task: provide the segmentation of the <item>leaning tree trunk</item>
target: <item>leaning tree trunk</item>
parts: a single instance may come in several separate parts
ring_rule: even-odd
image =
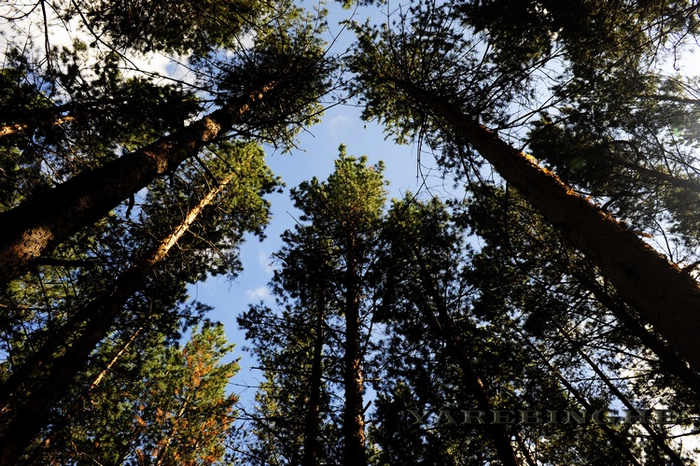
[[[144,255],[118,277],[111,289],[103,294],[87,305],[91,316],[86,322],[83,331],[73,342],[66,352],[52,363],[47,374],[25,400],[13,400],[9,410],[10,423],[6,422],[0,440],[0,464],[14,464],[43,426],[49,411],[67,392],[76,376],[89,358],[90,354],[109,331],[130,296],[144,286],[150,274],[197,219],[205,207],[209,205],[235,176],[236,172],[231,172],[221,183],[212,190],[191,210],[180,224],[152,250]]]
[[[8,136],[25,131],[32,127],[32,124],[28,123],[17,123],[0,126],[0,138]],[[66,115],[64,116],[57,116],[44,120],[35,123],[35,125],[42,127],[51,126],[58,126],[75,121],[76,117],[72,115]]]
[[[503,141],[494,133],[463,112],[458,106],[409,82],[394,80],[396,86],[446,124],[451,132],[475,148],[505,180],[522,193],[525,198],[578,249],[609,279],[624,300],[639,311],[640,315],[655,327],[659,334],[672,344],[696,371],[700,370],[700,287],[693,278],[669,262],[650,246],[608,214],[576,193],[553,173],[539,166],[535,160]]]
[[[131,336],[121,347],[106,366],[83,392],[78,399],[72,402],[70,406],[58,421],[51,425],[50,429],[41,442],[40,446],[33,450],[27,464],[39,464],[43,452],[49,449],[56,441],[56,439],[65,434],[66,429],[70,424],[71,419],[91,395],[93,391],[97,388],[114,366],[136,340],[141,333],[145,329],[142,325],[134,331]]]
[[[15,392],[24,384],[30,380],[33,375],[44,365],[48,364],[53,356],[65,345],[70,341],[70,337],[91,317],[92,309],[88,307],[84,307],[71,316],[69,319],[58,328],[53,330],[39,348],[27,357],[21,364],[16,366],[5,380],[0,385],[0,400],[4,400],[0,406],[0,413],[5,411],[4,401],[9,399],[11,395]]]
[[[100,168],[82,173],[62,184],[24,202],[15,208],[0,214],[0,223],[3,227],[0,231],[0,283],[4,283],[18,276],[43,253],[52,249],[83,227],[97,221],[126,199],[148,185],[156,177],[173,171],[186,159],[193,156],[204,146],[229,131],[252,106],[275,87],[273,82],[248,95],[240,98],[183,129],[166,136],[139,150],[121,157]]]
[[[638,338],[641,343],[654,353],[662,362],[661,367],[678,378],[690,389],[700,396],[700,374],[687,365],[686,361],[678,355],[676,350],[650,330],[634,315],[631,309],[618,299],[610,294],[597,282],[572,268],[570,272],[574,278],[592,293],[596,300],[611,312],[631,334]]]
[[[557,326],[558,332],[576,352],[579,357],[583,359],[599,378],[608,388],[612,394],[620,400],[627,410],[634,413],[637,409],[629,399],[599,366],[573,339],[566,330]],[[640,427],[647,431],[648,435],[658,447],[667,457],[670,464],[676,466],[683,466],[687,463],[666,443],[666,439],[659,433],[649,423],[643,422]]]
[[[520,335],[521,339],[538,357],[550,371],[573,396],[576,401],[588,412],[595,412],[594,406],[589,403],[585,397],[552,363],[526,336]],[[614,447],[626,457],[630,465],[637,466],[641,466],[641,464],[632,451],[632,446],[626,437],[615,430],[605,423],[596,424],[606,435],[610,441],[612,446]]]
[[[4,115],[10,120],[14,123],[0,125],[0,138],[35,129],[62,125],[78,121],[82,119],[102,114],[105,110],[97,110],[102,106],[103,109],[113,101],[109,97],[92,101],[77,103],[69,103],[58,106],[45,108],[37,108],[24,110],[20,115]]]
[[[426,297],[430,298],[437,312],[437,316],[430,311],[430,307],[426,302],[422,307],[425,316],[430,324],[438,330],[444,337],[446,343],[461,370],[463,379],[474,394],[480,411],[491,412],[495,408],[487,389],[468,352],[461,335],[447,309],[445,301],[437,289],[421,253],[414,246],[413,250],[414,258],[418,264],[418,271],[422,287],[426,290]],[[494,445],[497,457],[503,465],[512,466],[519,466],[520,462],[512,446],[511,440],[503,425],[488,423],[485,427]],[[529,464],[533,462],[528,451],[524,449],[523,454]]]

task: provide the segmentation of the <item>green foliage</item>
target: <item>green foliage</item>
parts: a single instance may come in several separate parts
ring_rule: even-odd
[[[564,366],[577,365],[572,354],[559,354],[554,364],[543,358],[537,340],[526,320],[541,310],[554,328],[562,318],[552,306],[557,295],[540,284],[548,279],[535,260],[558,252],[545,250],[557,245],[528,241],[528,232],[520,229],[527,211],[515,201],[493,196],[475,188],[477,194],[469,206],[467,222],[462,206],[456,203],[448,207],[434,199],[424,203],[409,195],[394,204],[387,218],[387,243],[380,260],[385,276],[382,286],[379,317],[386,326],[386,338],[375,364],[386,368],[379,389],[372,439],[378,445],[377,464],[471,464],[491,461],[495,455],[490,436],[484,426],[434,425],[439,409],[479,409],[474,400],[478,398],[456,353],[464,352],[490,395],[494,409],[511,409],[515,406],[543,409],[554,406],[564,409],[582,409],[555,369],[560,360]],[[616,464],[627,464],[627,459],[604,432],[595,426],[580,428],[564,425],[508,426],[508,435],[518,435],[522,441],[516,448],[523,454],[523,446],[539,462],[546,464],[610,462]],[[610,402],[605,393],[574,384],[596,406],[605,406]],[[411,425],[408,409],[433,413],[426,425]],[[477,253],[464,243],[470,226],[480,235],[481,250]],[[458,350],[447,328],[449,321],[457,328],[462,342]],[[547,341],[548,351],[563,351],[555,341]],[[517,256],[507,247],[521,241]],[[521,269],[511,258],[516,256],[525,263]],[[445,305],[449,320],[439,310]],[[499,217],[505,211],[509,218]]]
[[[222,463],[226,444],[238,451],[228,459],[254,464],[301,464],[312,447],[319,462],[342,462],[345,357],[353,343],[362,343],[358,358],[364,380],[375,389],[367,452],[371,464],[480,464],[494,461],[498,451],[488,429],[413,425],[406,409],[472,408],[480,393],[473,380],[478,377],[495,408],[603,408],[617,402],[611,383],[632,403],[691,411],[698,405],[685,367],[674,366],[668,345],[618,298],[613,287],[515,192],[485,170],[482,160],[434,109],[415,100],[414,89],[454,104],[466,115],[501,132],[504,139],[528,150],[568,184],[647,237],[663,242],[669,259],[691,270],[698,263],[700,187],[697,168],[698,122],[697,80],[663,75],[659,65],[697,35],[697,4],[681,0],[647,1],[464,0],[447,4],[426,0],[411,3],[383,26],[351,24],[359,39],[344,63],[353,75],[344,80],[364,109],[363,118],[380,120],[399,143],[415,139],[436,151],[439,163],[467,189],[465,204],[407,195],[387,211],[383,165],[367,166],[367,158],[347,156],[343,145],[333,173],[324,182],[314,178],[292,190],[292,200],[303,213],[296,229],[285,233],[272,286],[277,306],[255,305],[238,319],[264,372],[255,411],[239,433],[232,432],[235,398],[225,388],[238,365],[221,361],[230,350],[221,327],[204,324],[207,307],[187,300],[186,285],[219,273],[234,277],[242,270],[237,249],[247,231],[261,236],[270,211],[265,196],[281,185],[265,165],[263,150],[250,139],[290,149],[299,130],[320,120],[319,98],[332,90],[338,62],[320,38],[326,27],[324,10],[314,17],[290,1],[130,1],[53,4],[60,18],[79,20],[91,38],[59,49],[46,45],[44,61],[31,37],[23,48],[9,47],[0,78],[0,160],[0,210],[11,209],[40,192],[178,130],[211,104],[223,107],[252,98],[234,127],[181,166],[62,244],[23,277],[4,286],[0,295],[0,348],[7,355],[0,366],[0,382],[6,382],[45,347],[66,333],[2,404],[9,413],[42,382],[53,362],[73,341],[86,318],[78,311],[111,288],[113,279],[180,225],[184,215],[230,172],[238,174],[128,302],[66,396],[48,413],[44,431],[23,458],[26,463],[209,464]],[[512,425],[504,429],[520,457],[529,453],[537,464],[628,464],[629,451],[651,464],[664,464],[663,443],[638,430]],[[124,73],[126,52],[149,59],[159,52],[184,57],[196,84],[166,84],[152,75]],[[176,346],[181,330],[196,327],[187,345]],[[355,309],[360,329],[350,336],[348,315]]]
[[[326,232],[332,237],[343,231],[367,231],[375,225],[384,207],[386,196],[384,187],[387,183],[382,176],[384,166],[382,162],[375,166],[367,166],[367,156],[357,158],[346,155],[345,146],[341,145],[339,158],[335,163],[335,170],[323,183],[314,177],[311,181],[302,183],[298,188],[292,190],[292,196],[296,207],[303,212],[301,221],[311,221],[315,229]]]
[[[364,326],[371,320],[371,267],[379,232],[379,227],[386,196],[382,174],[384,165],[368,166],[366,157],[355,158],[347,155],[343,145],[333,173],[324,182],[314,178],[292,190],[292,198],[302,214],[295,230],[283,233],[284,247],[274,256],[283,264],[270,283],[278,297],[276,311],[261,304],[253,307],[239,318],[239,323],[246,331],[246,336],[262,365],[266,380],[260,387],[252,429],[256,439],[249,442],[249,454],[257,458],[266,458],[266,464],[300,464],[309,446],[310,434],[317,446],[316,456],[320,462],[338,462],[342,460],[341,416],[342,401],[334,401],[343,390],[348,390],[341,382],[346,375],[344,365],[348,346],[352,344],[348,335],[348,323],[342,319],[353,302],[357,302]],[[354,338],[364,338],[364,330]]]
[[[142,53],[159,52],[184,54],[191,53],[201,55],[205,54],[215,47],[228,48],[237,48],[250,26],[250,19],[255,16],[264,17],[268,11],[268,3],[255,0],[226,1],[214,0],[197,1],[187,0],[173,2],[136,0],[117,2],[101,1],[88,3],[68,12],[68,16],[79,15],[87,21],[86,26],[98,37],[107,36],[112,44],[119,49],[131,49]]]
[[[219,464],[225,454],[224,447],[237,414],[235,409],[236,397],[227,393],[227,385],[239,369],[236,362],[223,362],[234,346],[227,344],[222,325],[206,325],[195,329],[186,345],[170,346],[161,335],[140,336],[120,354],[125,340],[106,341],[96,355],[94,368],[84,376],[91,384],[77,398],[67,401],[61,406],[63,416],[49,433],[46,442],[35,451],[35,459],[42,462],[79,463],[94,462],[114,464]],[[117,356],[116,364],[108,365]]]
[[[328,91],[333,65],[319,36],[325,22],[286,2],[137,2],[56,4],[51,12],[64,21],[77,20],[92,37],[60,48],[45,44],[46,61],[33,37],[21,47],[9,44],[0,78],[0,130],[0,204],[5,211],[68,179],[82,176],[127,152],[138,150],[166,135],[178,134],[206,106],[217,104],[237,112],[236,126],[181,164],[101,219],[97,218],[44,257],[26,275],[4,287],[0,296],[5,312],[0,319],[0,345],[6,356],[0,368],[3,394],[3,426],[20,416],[35,390],[47,386],[55,364],[103,317],[85,314],[97,297],[108,301],[116,279],[181,226],[186,215],[225,178],[236,174],[215,202],[205,208],[183,236],[111,320],[111,340],[105,339],[91,358],[79,362],[85,367],[70,387],[71,396],[49,410],[47,405],[43,443],[36,439],[24,460],[40,457],[59,462],[99,461],[104,463],[209,464],[221,459],[234,399],[214,400],[233,371],[233,365],[216,371],[211,382],[198,379],[207,364],[204,339],[217,342],[222,331],[205,329],[180,353],[170,347],[182,331],[205,320],[206,306],[188,302],[186,285],[220,273],[235,277],[242,270],[237,250],[247,232],[262,236],[270,212],[265,196],[281,185],[264,163],[264,152],[252,139],[290,147],[299,128],[318,121],[320,96]],[[196,84],[168,84],[154,73],[137,71],[124,52],[149,60],[159,53],[187,55]],[[213,399],[181,424],[177,414],[199,396]],[[95,391],[92,382],[115,355],[115,377]],[[137,337],[127,354],[118,350],[147,326],[152,335]],[[197,149],[203,141],[185,141]]]
[[[686,34],[697,32],[697,26],[691,18],[696,7],[693,2],[672,0],[655,2],[643,1],[623,1],[612,4],[594,0],[584,0],[564,3],[553,0],[490,0],[485,2],[467,0],[459,2],[458,18],[489,37],[493,45],[498,51],[498,60],[514,60],[526,64],[559,53],[572,64],[575,76],[589,79],[611,71],[633,68],[656,47],[670,42],[674,46],[678,46]]]
[[[267,89],[261,102],[245,115],[245,124],[240,131],[248,137],[253,136],[285,149],[290,149],[297,133],[303,128],[319,122],[324,108],[318,103],[319,98],[329,92],[337,67],[336,59],[325,52],[326,45],[320,37],[326,29],[325,12],[321,11],[314,15],[307,13],[302,9],[283,0],[277,7],[276,13],[261,29],[256,31],[254,47],[230,57],[212,57],[214,65],[209,77],[210,86],[215,92],[217,103],[224,105],[230,100],[253,93],[257,95],[263,88]]]

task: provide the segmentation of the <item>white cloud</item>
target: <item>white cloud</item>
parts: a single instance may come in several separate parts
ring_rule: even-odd
[[[246,293],[250,301],[255,301],[264,300],[270,297],[271,295],[267,287],[263,286],[252,290],[247,290]]]
[[[349,116],[342,114],[331,118],[329,125],[329,134],[335,138],[339,138],[346,134],[347,134],[347,128],[353,121]]]
[[[274,268],[271,263],[271,259],[267,253],[261,248],[258,252],[258,262],[260,267],[267,275],[271,276],[274,272]]]

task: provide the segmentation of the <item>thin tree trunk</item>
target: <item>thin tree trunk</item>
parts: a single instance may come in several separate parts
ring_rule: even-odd
[[[609,378],[602,370],[579,346],[575,344],[567,332],[560,328],[559,332],[571,346],[577,348],[576,351],[581,358],[587,363],[610,390],[623,404],[629,410],[634,412],[637,409],[622,392]],[[678,466],[684,466],[685,462],[666,443],[665,439],[647,423],[641,423],[641,427],[647,431],[650,437],[667,456],[672,464]]]
[[[555,174],[541,167],[531,158],[500,139],[497,135],[460,110],[458,105],[451,103],[408,82],[393,80],[394,84],[448,125],[452,132],[473,146],[495,169],[505,180],[513,186],[579,249],[587,258],[597,266],[616,288],[619,294],[626,302],[639,311],[641,316],[654,326],[661,335],[679,351],[695,370],[700,371],[700,312],[700,288],[694,279],[669,262],[656,251],[608,214],[592,204],[559,180]]]
[[[10,124],[0,125],[0,138],[8,136],[22,132],[32,128],[36,128],[56,126],[76,121],[80,118],[92,116],[100,105],[104,106],[112,104],[113,100],[108,98],[104,99],[99,99],[91,102],[73,103],[68,103],[58,106],[44,108],[22,109],[5,116],[5,121],[13,121]]]
[[[593,408],[580,391],[568,381],[550,361],[547,357],[543,354],[525,337],[520,337],[523,338],[530,348],[559,380],[564,386],[574,397],[583,408],[588,411],[593,411]],[[625,439],[621,437],[605,423],[597,424],[609,438],[613,446],[626,456],[631,465],[638,466],[642,466],[631,450]]]
[[[120,349],[113,357],[108,364],[98,375],[88,388],[88,393],[96,388],[106,376],[109,373],[111,369],[118,361],[133,343],[144,329],[144,327],[138,327],[132,334],[132,335]]]
[[[118,206],[120,202],[147,186],[155,177],[174,171],[182,161],[194,155],[205,145],[226,133],[252,106],[274,88],[274,82],[247,96],[238,99],[183,129],[166,136],[139,150],[121,157],[100,168],[79,174],[70,180],[24,202],[15,208],[0,214],[0,269],[0,283],[4,283],[18,276],[43,253],[47,252],[83,227],[96,221]]]
[[[322,379],[322,364],[324,337],[324,318],[325,304],[322,303],[316,313],[316,321],[313,344],[312,364],[309,387],[310,392],[307,407],[304,430],[304,449],[302,466],[318,466],[319,462],[319,421],[321,397]]]
[[[494,404],[482,379],[475,367],[463,341],[460,333],[449,314],[444,300],[437,289],[420,252],[413,247],[414,256],[418,264],[421,282],[437,311],[437,316],[428,311],[428,306],[422,306],[428,321],[433,323],[444,336],[445,340],[460,368],[465,381],[474,394],[479,410],[489,412],[495,409]],[[506,466],[519,466],[520,462],[517,457],[511,443],[510,437],[502,425],[490,423],[485,426],[495,446],[498,459]],[[529,457],[529,452],[525,451],[524,455]]]
[[[5,116],[5,121],[13,121],[9,124],[0,125],[0,139],[7,136],[34,129],[56,126],[102,116],[107,114],[128,112],[135,105],[144,104],[134,98],[118,98],[106,96],[91,101],[69,102],[58,106],[20,110]],[[165,108],[168,103],[164,101],[155,103],[156,108]]]
[[[2,138],[14,134],[25,131],[33,126],[59,126],[63,124],[72,122],[77,119],[71,115],[65,115],[67,116],[56,117],[31,124],[27,123],[19,123],[0,126],[0,138]]]
[[[358,267],[356,243],[356,238],[353,232],[349,232],[346,241],[346,256],[347,268],[345,276],[345,333],[346,331],[344,366],[345,404],[343,430],[345,442],[345,450],[344,465],[349,466],[361,466],[367,463],[365,451],[365,440],[363,406],[363,377],[361,364],[360,331],[360,320],[359,309],[360,305]]]
[[[143,256],[117,278],[110,292],[105,293],[86,306],[91,316],[87,321],[85,328],[63,355],[56,359],[50,367],[46,376],[24,402],[16,400],[17,407],[10,414],[12,420],[6,424],[0,442],[0,464],[14,464],[42,427],[49,411],[67,392],[71,384],[97,345],[107,334],[129,298],[135,292],[144,286],[148,277],[154,269],[166,256],[170,250],[188,230],[202,212],[236,175],[233,171],[216,187],[212,190],[192,209],[188,213],[184,220],[155,248]]]
[[[631,334],[635,336],[661,360],[663,368],[677,377],[690,389],[700,396],[700,375],[688,366],[684,359],[669,345],[647,329],[623,304],[610,295],[598,284],[572,269],[570,273],[586,288],[593,293],[594,297],[618,319]]]

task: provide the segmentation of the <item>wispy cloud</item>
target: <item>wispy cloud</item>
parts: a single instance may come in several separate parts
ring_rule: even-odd
[[[349,116],[341,114],[332,118],[329,124],[329,133],[335,138],[339,138],[347,134],[347,127],[352,123],[352,119]]]
[[[274,268],[272,265],[272,261],[269,255],[263,249],[259,249],[258,254],[258,262],[261,268],[267,275],[271,276],[274,272]]]
[[[270,292],[267,287],[263,286],[252,290],[247,290],[246,293],[250,301],[254,301],[265,300],[271,296]]]

